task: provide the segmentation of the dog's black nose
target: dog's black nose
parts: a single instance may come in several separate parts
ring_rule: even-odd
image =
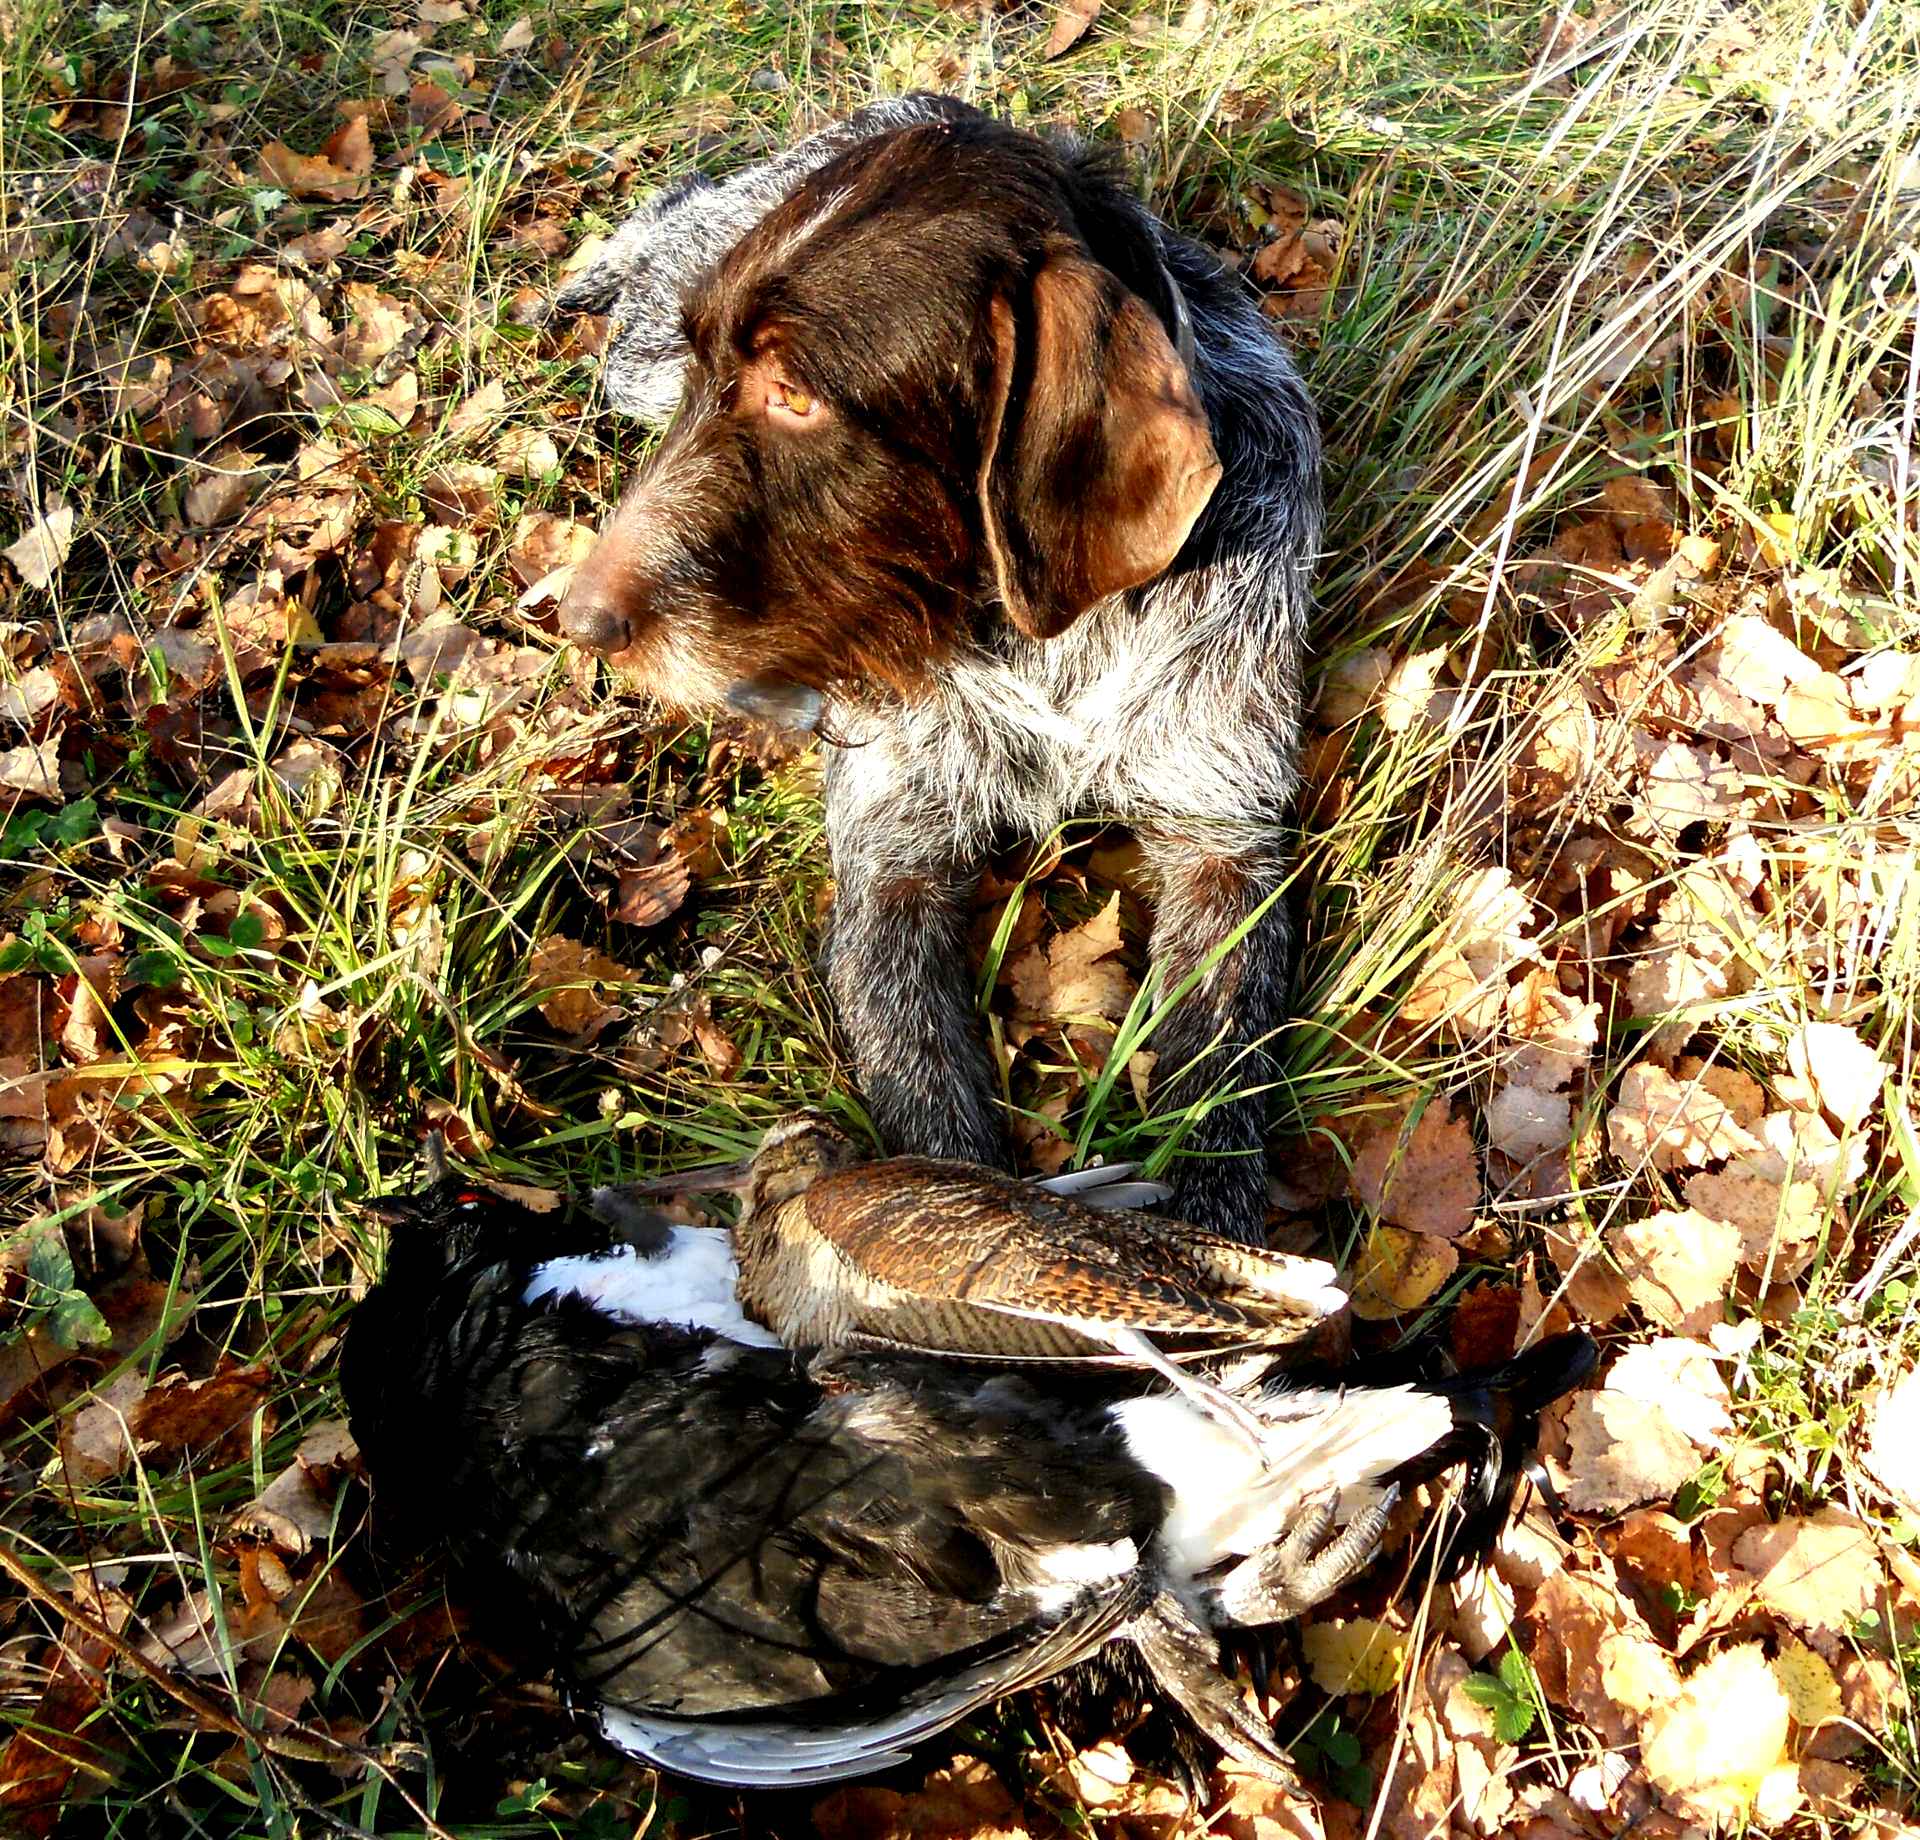
[[[625,650],[632,643],[632,626],[627,612],[591,580],[576,579],[558,609],[558,625],[567,639],[586,650],[605,655]]]

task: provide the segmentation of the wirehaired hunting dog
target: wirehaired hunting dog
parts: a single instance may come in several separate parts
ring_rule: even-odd
[[[1136,203],[1099,150],[1042,142],[948,99],[919,96],[877,105],[723,185],[683,181],[623,228],[560,304],[616,312],[606,383],[614,406],[672,426],[603,529],[560,611],[563,630],[680,707],[727,704],[827,735],[825,812],[837,892],[826,969],[875,1123],[890,1150],[1005,1165],[1008,1154],[965,955],[967,896],[991,842],[1100,810],[1135,828],[1157,887],[1154,957],[1169,992],[1258,914],[1156,1031],[1155,1106],[1215,1099],[1185,1137],[1173,1205],[1187,1220],[1247,1239],[1262,1234],[1268,1047],[1287,994],[1293,941],[1282,899],[1285,821],[1294,792],[1302,635],[1320,524],[1318,428],[1299,377],[1239,281]]]

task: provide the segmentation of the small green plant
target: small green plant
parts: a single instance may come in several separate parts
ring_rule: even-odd
[[[1292,1756],[1304,1771],[1328,1784],[1343,1799],[1362,1808],[1370,1803],[1374,1790],[1373,1771],[1363,1760],[1363,1749],[1358,1735],[1346,1727],[1339,1713],[1329,1707],[1291,1745]]]
[[[40,1231],[33,1240],[26,1269],[29,1291],[27,1302],[31,1320],[41,1325],[57,1344],[70,1348],[107,1343],[112,1333],[98,1308],[77,1284],[74,1264],[58,1228]]]
[[[1492,1714],[1496,1737],[1503,1743],[1518,1744],[1531,1733],[1539,1717],[1541,1704],[1538,1684],[1529,1663],[1517,1648],[1509,1648],[1492,1672],[1476,1672],[1465,1681],[1462,1689],[1469,1699]]]

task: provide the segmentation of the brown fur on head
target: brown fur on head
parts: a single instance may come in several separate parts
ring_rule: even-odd
[[[1055,637],[1096,602],[1166,571],[1207,505],[1220,473],[1205,415],[1175,344],[1173,290],[1138,216],[1099,165],[982,119],[903,130],[862,144],[820,169],[730,252],[685,304],[692,359],[681,409],[656,455],[606,522],[560,613],[568,636],[632,669],[659,696],[684,705],[714,704],[741,689],[778,701],[782,685],[828,695],[874,686],[908,696],[996,619],[1034,640]]]

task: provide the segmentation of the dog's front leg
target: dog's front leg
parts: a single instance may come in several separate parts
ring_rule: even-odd
[[[1267,1201],[1265,1138],[1275,1070],[1271,1039],[1284,1018],[1290,989],[1294,946],[1292,919],[1282,887],[1286,875],[1277,851],[1263,846],[1214,849],[1196,841],[1162,835],[1142,839],[1159,888],[1152,947],[1165,995],[1201,966],[1208,965],[1194,987],[1159,1025],[1147,1046],[1156,1055],[1149,1097],[1156,1113],[1207,1105],[1181,1141],[1182,1154],[1171,1173],[1175,1191],[1171,1212],[1195,1224],[1250,1243],[1263,1241]],[[1238,944],[1220,953],[1221,944],[1268,900],[1272,900]]]
[[[978,872],[916,846],[939,836],[937,827],[911,825],[882,801],[852,813],[836,812],[831,778],[828,791],[828,832],[837,889],[826,944],[827,982],[853,1055],[871,1119],[889,1153],[933,1156],[1010,1167],[1010,1157],[988,1053],[975,1015],[967,933],[968,903]]]

